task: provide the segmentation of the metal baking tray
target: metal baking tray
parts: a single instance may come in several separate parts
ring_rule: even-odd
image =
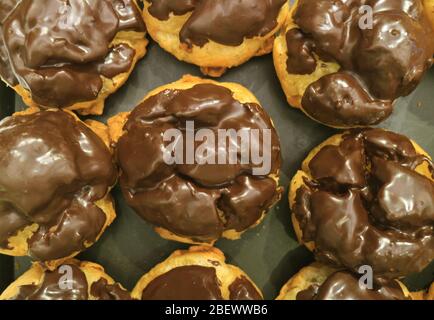
[[[236,241],[220,240],[215,245],[226,254],[228,262],[241,267],[263,291],[266,299],[274,299],[285,282],[301,268],[313,261],[313,255],[297,242],[291,225],[290,212],[287,200],[287,189],[289,181],[311,149],[337,131],[326,127],[309,119],[301,112],[288,106],[275,72],[271,55],[253,59],[244,65],[231,70],[220,79],[224,81],[232,81],[244,85],[254,93],[272,118],[279,133],[282,149],[282,157],[281,184],[286,188],[282,199],[269,213],[261,225],[245,233],[241,239]],[[93,261],[102,264],[108,273],[127,288],[132,289],[139,278],[156,264],[162,261],[174,250],[188,246],[162,239],[153,231],[152,227],[136,215],[126,204],[117,186],[113,192],[117,210],[117,219],[106,231],[98,242],[79,256],[80,259]],[[185,74],[201,75],[197,67],[180,62],[151,42],[146,56],[138,64],[125,85],[107,100],[104,116],[94,118],[103,122],[119,112],[131,110],[153,88],[179,79]],[[434,70],[431,70],[414,93],[398,102],[393,116],[379,126],[407,135],[419,143],[425,150],[434,156],[434,90]],[[14,258],[0,255],[0,291],[29,267],[31,261],[27,258]],[[10,89],[0,85],[0,117],[4,117],[24,108],[20,98],[15,96]],[[434,280],[434,263],[423,272],[409,277],[405,281],[413,291],[425,288]]]

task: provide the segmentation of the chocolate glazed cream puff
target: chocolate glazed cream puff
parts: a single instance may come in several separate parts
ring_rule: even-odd
[[[360,276],[345,270],[338,270],[318,263],[315,263],[302,269],[285,284],[276,300],[404,300],[411,299],[411,295],[405,285],[397,280],[386,280],[376,281],[371,289],[359,284]]]
[[[127,203],[143,218],[156,226],[156,231],[164,238],[187,243],[205,243],[212,244],[221,237],[237,240],[245,230],[259,224],[267,211],[280,197],[282,189],[278,184],[280,164],[280,146],[278,137],[271,120],[252,93],[242,86],[232,83],[220,83],[185,75],[181,80],[154,90],[130,113],[122,113],[108,120],[110,135],[116,147],[116,157],[121,170],[120,185]],[[253,156],[242,163],[243,150],[253,154],[255,149],[270,163],[267,172],[254,172],[263,165],[253,161]],[[251,145],[241,144],[239,135],[241,131],[250,135],[255,131],[259,134],[258,139],[251,139]],[[187,154],[175,154],[181,161],[167,162],[165,158],[180,149]],[[179,136],[169,141],[164,139],[165,134],[174,130],[179,132]],[[239,133],[223,137],[224,144],[217,143],[221,132],[234,131]],[[205,130],[210,132],[212,140],[203,137],[196,139]],[[235,162],[229,162],[230,150],[234,150]],[[267,132],[269,140],[268,147],[263,144]],[[186,158],[195,153],[195,157],[190,164]],[[195,135],[195,141],[189,141],[190,136]],[[222,155],[226,161],[217,160]],[[199,149],[205,152],[198,154]]]
[[[106,274],[103,267],[97,264],[89,262],[82,262],[72,259],[67,261],[56,269],[51,271],[43,268],[40,264],[34,263],[32,267],[11,284],[0,296],[0,300],[132,300],[129,292],[123,288],[120,284],[115,282],[110,276]]]
[[[0,253],[15,256],[29,256],[34,260],[42,262],[48,268],[53,269],[64,260],[77,254],[94,243],[115,218],[115,212],[109,191],[116,182],[118,173],[109,147],[107,127],[95,121],[82,122],[68,112],[56,110],[17,114],[0,121]]]
[[[181,60],[197,65],[205,75],[219,77],[228,69],[242,64],[255,56],[266,54],[271,52],[275,35],[283,24],[289,11],[289,5],[287,0],[241,0],[237,1],[229,0],[145,0],[143,15],[149,34],[161,47]]]
[[[76,110],[82,114],[102,114],[105,99],[119,88],[127,79],[138,59],[144,56],[146,51],[145,27],[139,8],[134,0],[94,0],[90,1],[74,0],[2,0],[0,11],[0,77],[20,95],[29,107],[39,106],[43,108],[61,108],[71,110]]]
[[[198,246],[192,247],[188,250],[179,250],[174,252],[163,262],[159,264],[141,278],[136,285],[131,294],[134,299],[147,300],[263,300],[262,293],[245,273],[237,267],[225,263],[225,256],[219,249],[212,247],[203,247]]]
[[[290,185],[289,200],[293,214],[292,218],[295,231],[299,240],[315,253],[317,260],[337,266],[345,267],[357,273],[359,266],[366,265],[371,267],[376,278],[399,278],[423,270],[434,258],[434,196],[433,167],[430,157],[416,143],[401,135],[380,129],[367,129],[347,132],[332,137],[313,150],[303,163],[302,168],[294,177]]]
[[[298,0],[292,8],[284,30],[276,39],[273,52],[275,68],[290,105],[299,108],[311,118],[328,126],[339,128],[347,128],[374,125],[386,119],[392,113],[395,100],[412,92],[432,64],[432,58],[434,51],[434,34],[425,5],[429,5],[427,0],[386,0],[382,1],[366,0],[337,1],[325,0]]]

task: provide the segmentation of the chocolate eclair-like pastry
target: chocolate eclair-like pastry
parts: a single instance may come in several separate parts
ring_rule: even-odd
[[[280,197],[281,189],[277,184],[280,165],[280,146],[278,137],[269,117],[251,93],[239,85],[215,82],[187,76],[177,82],[154,90],[129,114],[121,114],[109,120],[112,139],[116,144],[116,157],[121,169],[120,185],[127,203],[145,220],[157,226],[157,230],[163,237],[189,243],[212,243],[221,237],[236,239],[247,229],[259,223],[265,213]],[[257,150],[262,159],[253,159]]]
[[[22,97],[28,106],[37,106],[49,108],[63,108],[80,111],[85,114],[101,114],[105,99],[125,82],[137,60],[144,55],[147,42],[145,38],[145,26],[135,0],[96,0],[92,1],[70,0],[27,0],[15,1],[7,0],[2,2],[2,8],[0,12],[0,77]]]
[[[318,263],[314,263],[311,265],[303,268],[286,283],[278,296],[277,300],[404,300],[411,299],[411,295],[406,287],[400,282],[396,280],[373,280],[372,283],[362,278],[363,274],[355,274],[346,270],[337,270]]]
[[[0,296],[0,300],[131,300],[130,293],[122,287],[119,283],[115,283],[113,279],[105,273],[104,268],[97,264],[89,262],[81,262],[77,260],[69,260],[54,270],[50,271],[43,268],[38,264],[34,263],[31,268],[11,284]]]
[[[289,102],[292,106],[301,108],[306,114],[315,120],[332,127],[343,128],[372,125],[380,123],[392,113],[394,101],[398,98],[409,94],[413,91],[432,64],[434,51],[434,33],[424,6],[424,0],[409,1],[405,0],[386,0],[382,1],[362,0],[340,1],[322,0],[298,0],[293,8],[284,33],[276,39],[274,56],[276,69]]]
[[[42,111],[30,114],[15,115],[0,122],[0,253],[18,256],[29,255],[32,259],[44,262],[49,266],[55,266],[55,262],[74,255],[93,244],[115,217],[112,201],[108,193],[117,180],[117,170],[110,151],[103,139],[108,143],[106,127],[98,122],[89,122],[89,126],[65,111]]]
[[[288,10],[288,0],[242,0],[238,1],[224,0],[145,0],[144,18],[151,36],[166,50],[173,54],[179,59],[198,65],[204,73],[213,76],[219,76],[228,68],[242,64],[254,56],[271,52],[271,45],[274,35],[285,20]]]
[[[304,162],[302,168],[292,180],[290,191],[290,203],[293,213],[293,221],[299,240],[313,250],[319,261],[338,266],[343,266],[356,271],[362,265],[371,265],[375,278],[398,278],[424,269],[434,258],[434,196],[433,165],[428,155],[412,141],[404,136],[380,129],[367,129],[353,131],[332,137],[313,151]]]
[[[216,248],[210,247],[192,247],[188,250],[179,250],[174,252],[163,262],[156,266],[139,280],[132,292],[132,297],[136,299],[149,300],[262,300],[262,294],[256,286],[243,271],[232,265],[226,264],[224,254]]]

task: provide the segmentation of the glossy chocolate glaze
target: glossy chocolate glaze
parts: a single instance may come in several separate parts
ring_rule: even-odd
[[[66,107],[75,103],[96,99],[103,85],[102,76],[111,78],[130,69],[135,53],[134,49],[125,44],[118,44],[111,47],[111,43],[118,32],[125,30],[144,31],[144,25],[134,0],[96,0],[89,2],[78,0],[21,0],[14,10],[3,21],[0,29],[3,41],[0,45],[0,50],[7,59],[0,64],[0,75],[12,86],[19,84],[31,93],[33,101],[45,107]]]
[[[66,266],[72,269],[72,277],[66,281],[65,275],[67,274],[61,272],[57,269],[53,271],[45,271],[42,282],[38,285],[28,285],[20,286],[18,294],[12,300],[88,300],[88,283],[85,274],[81,271],[79,267],[73,264],[67,264]]]
[[[412,92],[431,65],[434,51],[433,32],[420,0],[340,0],[336,1],[324,0],[300,0],[293,16],[295,22],[298,26],[297,32],[291,30],[286,34],[289,61],[297,56],[296,62],[288,61],[288,73],[307,74],[316,66],[314,53],[326,61],[336,61],[341,67],[340,71],[332,75],[326,76],[311,84],[305,92],[302,101],[303,109],[315,119],[332,126],[347,126],[376,124],[388,117],[392,111],[392,102],[398,97],[407,95]],[[362,24],[367,21],[365,11],[358,11],[366,5],[371,6],[373,14],[372,27],[366,27]]]
[[[194,45],[202,47],[210,40],[224,45],[235,46],[241,45],[245,38],[253,38],[257,36],[264,36],[273,30],[277,24],[277,18],[281,8],[288,1],[284,0],[242,0],[238,1],[228,0],[145,0],[152,4],[148,9],[151,15],[160,20],[167,20],[171,13],[178,15],[182,15],[192,11],[191,15],[183,26],[180,32],[180,38],[181,42],[187,44],[190,48]]]
[[[304,36],[300,29],[295,28],[288,31],[285,36],[287,44],[287,71],[290,73],[304,75],[313,73],[315,70],[317,65],[316,60],[313,49],[314,45],[313,41]]]
[[[414,272],[419,272],[434,259],[434,182],[413,170],[423,162],[432,163],[427,157],[417,154],[410,140],[406,137],[379,129],[368,129],[363,131],[354,131],[345,135],[339,145],[329,145],[322,148],[309,163],[309,169],[313,180],[308,182],[297,191],[294,213],[302,229],[304,242],[315,241],[315,256],[321,261],[357,270],[360,265],[371,265],[377,278],[391,278],[404,276]]]
[[[90,291],[91,295],[99,300],[131,300],[130,294],[117,283],[112,284],[108,284],[107,280],[105,278],[101,278],[95,282],[91,285],[91,289]]]
[[[42,282],[38,285],[24,285],[19,287],[19,292],[12,300],[89,300],[88,287],[88,283],[85,273],[75,264],[66,264],[61,267],[68,267],[72,271],[71,278],[67,278],[67,273],[59,268],[53,271],[45,271]],[[90,286],[90,292],[92,297],[98,300],[131,300],[130,294],[117,283],[110,285],[105,278],[101,278]]]
[[[30,255],[33,259],[44,261],[62,258],[85,248],[85,244],[94,242],[105,224],[106,218],[104,212],[93,203],[105,197],[110,187],[116,182],[117,172],[110,152],[101,139],[83,123],[79,122],[70,114],[60,111],[42,111],[35,114],[9,117],[0,122],[0,246],[5,249],[9,248],[8,239],[27,226],[38,224],[39,228],[28,241]]]
[[[166,90],[145,100],[131,114],[124,128],[126,132],[118,141],[116,151],[118,161],[122,170],[120,182],[124,196],[128,204],[147,221],[169,230],[173,233],[200,241],[209,241],[220,237],[223,231],[230,229],[241,231],[256,223],[264,211],[280,197],[281,191],[271,177],[252,175],[253,163],[243,164],[238,160],[236,164],[196,164],[178,164],[168,165],[164,160],[164,152],[169,143],[164,141],[162,135],[167,129],[177,128],[181,131],[186,142],[186,121],[194,121],[195,131],[205,128],[211,129],[217,138],[217,129],[236,129],[247,128],[260,130],[271,129],[271,174],[277,174],[280,167],[280,147],[278,137],[269,117],[259,105],[252,103],[243,104],[234,99],[230,90],[224,87],[211,84],[200,84],[186,90]],[[215,154],[215,147],[208,147],[209,154]],[[231,139],[234,146],[240,143]],[[228,152],[220,150],[219,155]]]
[[[195,7],[199,4],[201,0],[145,0],[152,5],[147,9],[151,15],[159,20],[164,21],[169,19],[171,14],[178,16],[186,14],[195,10]]]
[[[142,300],[223,300],[220,287],[220,282],[217,277],[215,268],[192,265],[186,266],[177,267],[153,279],[144,289],[142,293]]]
[[[379,283],[375,283],[372,289],[365,288],[359,285],[359,278],[347,271],[340,271],[332,274],[320,285],[315,284],[310,286],[306,289],[301,291],[297,294],[297,300],[404,300],[406,298],[401,288],[397,282],[391,281]]]
[[[393,109],[392,101],[380,100],[372,97],[369,93],[363,86],[356,75],[344,72],[338,72],[324,76],[309,86],[306,90],[302,100],[303,109],[314,119],[326,124],[330,124],[340,127],[346,127],[348,124],[355,125],[378,124],[392,113]]]
[[[8,54],[6,49],[4,45],[4,41],[2,36],[0,34],[0,77],[7,83],[11,85],[16,85],[17,81],[9,62]],[[0,27],[2,23],[20,0],[2,0],[0,7]]]
[[[251,282],[244,276],[241,276],[234,280],[234,281],[229,287],[230,296],[230,300],[262,300],[262,298],[260,294]]]

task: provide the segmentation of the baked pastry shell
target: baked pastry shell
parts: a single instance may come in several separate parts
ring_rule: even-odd
[[[19,292],[21,286],[32,285],[38,286],[43,282],[45,269],[40,263],[33,263],[29,270],[28,270],[7,287],[4,292],[0,296],[0,300],[8,300],[15,297]],[[91,285],[101,279],[105,279],[109,285],[115,284],[115,281],[107,274],[102,266],[93,262],[81,261],[74,259],[69,259],[63,262],[66,264],[72,264],[80,268],[80,270],[84,273],[88,283],[88,292],[89,300],[96,300],[96,297],[92,296],[91,291]]]
[[[29,248],[27,241],[39,228],[38,224],[35,223],[24,228],[14,235],[8,238],[8,244],[10,248],[6,249],[0,248],[0,254],[3,254],[13,256],[27,256]],[[107,194],[101,199],[95,202],[95,205],[103,211],[106,217],[106,221],[97,238],[94,243],[85,243],[85,247],[87,248],[96,243],[108,226],[113,222],[116,217],[116,213],[114,205],[114,200],[110,194],[110,190],[108,190]],[[108,127],[102,123],[94,120],[85,120],[83,123],[93,131],[97,135],[98,135],[105,144],[111,150],[109,140]],[[77,251],[68,256],[56,260],[46,261],[39,262],[44,265],[47,269],[53,270],[66,261],[80,253],[82,251]],[[40,108],[33,107],[20,112],[15,113],[13,117],[22,115],[31,114],[38,112]],[[76,121],[83,122],[71,111],[66,111],[74,117]],[[48,112],[59,112],[59,109],[52,109]]]
[[[275,28],[266,35],[252,38],[245,38],[242,44],[238,46],[229,46],[218,43],[211,40],[202,47],[194,45],[191,49],[179,41],[179,34],[183,26],[191,15],[191,12],[181,16],[177,16],[171,13],[168,20],[164,21],[159,20],[151,15],[147,9],[151,6],[150,2],[144,1],[143,15],[147,28],[149,34],[162,48],[173,55],[179,60],[194,64],[200,67],[202,72],[206,75],[216,77],[220,77],[228,68],[232,68],[240,65],[246,62],[255,56],[259,56],[267,54],[271,52],[273,47],[273,43],[276,34],[284,24],[289,12],[289,2],[283,5],[277,18],[277,24]]]
[[[199,266],[215,268],[217,277],[220,282],[221,293],[224,300],[229,300],[230,295],[229,286],[239,277],[244,276],[254,287],[261,296],[262,298],[262,293],[250,278],[239,268],[233,265],[227,264],[226,265],[224,253],[215,247],[203,246],[193,246],[186,250],[179,250],[175,251],[164,261],[160,263],[150,270],[149,272],[142,276],[133,289],[131,294],[133,299],[141,299],[143,291],[151,281],[175,268],[185,266]]]
[[[157,88],[148,93],[142,101],[146,100],[150,97],[155,95],[165,90],[172,90],[176,89],[181,90],[187,90],[198,84],[213,84],[227,88],[232,91],[234,99],[242,103],[253,103],[260,104],[256,97],[246,88],[239,84],[226,82],[218,82],[189,75],[184,75],[180,80]],[[108,118],[109,135],[112,144],[116,144],[125,132],[123,128],[128,120],[129,112],[121,112],[109,119]],[[161,227],[155,227],[154,229],[162,238],[188,244],[203,245],[208,245],[212,246],[219,239],[214,239],[207,242],[202,241],[198,241],[190,237],[175,234],[169,230]],[[276,204],[272,203],[267,209],[262,212],[261,216],[256,223],[245,230],[239,231],[233,229],[225,230],[222,235],[223,238],[234,240],[239,239],[244,232],[259,225],[265,217],[266,212]],[[276,174],[270,174],[269,177],[276,181],[276,189],[279,194],[283,188],[279,184],[279,172]],[[276,201],[276,202],[280,200],[280,196]]]

